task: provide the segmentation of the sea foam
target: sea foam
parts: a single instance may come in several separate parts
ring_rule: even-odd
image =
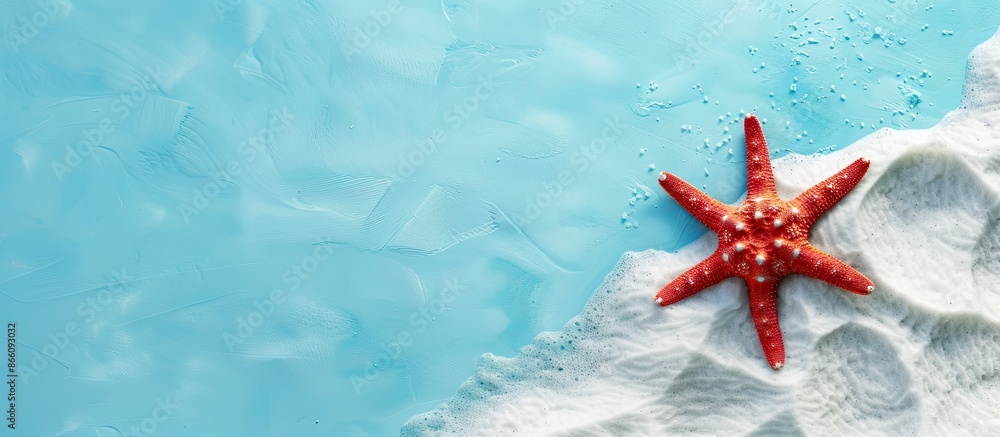
[[[810,278],[791,276],[780,285],[779,312],[788,356],[785,368],[774,372],[764,359],[749,314],[745,284],[733,278],[665,309],[652,302],[657,289],[714,251],[716,237],[712,233],[672,254],[656,250],[625,254],[579,314],[559,332],[544,332],[512,358],[484,355],[475,374],[463,384],[454,397],[434,411],[413,417],[403,428],[402,435],[799,435],[920,434],[987,435],[1000,430],[1000,249],[1000,35],[977,47],[970,58],[962,106],[931,129],[906,131],[883,129],[842,150],[823,156],[789,156],[773,161],[780,194],[788,199],[861,156],[872,160],[871,170],[858,186],[818,222],[810,237],[814,245],[855,267],[874,281],[877,289],[869,296],[856,296]]]

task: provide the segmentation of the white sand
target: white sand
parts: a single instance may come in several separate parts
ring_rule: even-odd
[[[779,308],[788,361],[781,371],[773,371],[764,359],[749,314],[743,280],[731,279],[665,309],[652,302],[657,289],[715,250],[715,234],[709,234],[675,254],[653,251],[625,254],[579,315],[558,332],[540,334],[513,359],[485,354],[478,369],[453,398],[437,410],[413,418],[403,430],[403,435],[804,435],[997,435],[1000,431],[1000,159],[1000,37],[995,36],[972,53],[962,107],[933,128],[919,131],[880,130],[846,149],[825,156],[787,157],[773,162],[781,196],[788,199],[862,156],[872,159],[872,169],[850,195],[818,222],[810,237],[813,244],[853,266],[877,283],[872,296],[859,297],[809,278],[792,276],[781,283]]]

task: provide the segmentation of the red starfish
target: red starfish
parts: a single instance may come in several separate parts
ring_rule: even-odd
[[[738,276],[744,278],[749,288],[750,310],[766,360],[775,369],[780,369],[785,361],[785,352],[777,314],[777,291],[780,280],[789,273],[806,275],[860,295],[866,295],[874,290],[873,282],[849,266],[813,247],[807,240],[809,229],[821,215],[838,202],[862,179],[870,163],[862,157],[831,177],[807,190],[791,201],[783,201],[778,197],[762,126],[754,114],[748,114],[745,121],[748,184],[746,201],[738,207],[723,204],[671,174],[663,171],[659,177],[660,183],[667,193],[696,218],[718,234],[718,247],[712,255],[666,285],[656,296],[656,302],[664,306],[680,301],[729,277]]]

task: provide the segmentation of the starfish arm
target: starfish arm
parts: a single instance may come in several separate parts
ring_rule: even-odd
[[[791,272],[808,276],[860,295],[869,295],[874,289],[873,282],[856,270],[839,260],[811,246],[802,248],[798,257],[792,264]]]
[[[754,322],[760,343],[767,361],[776,370],[781,368],[785,362],[785,351],[781,332],[778,320],[777,305],[777,296],[778,280],[769,280],[762,282],[748,280],[751,315]]]
[[[747,175],[747,200],[754,199],[760,197],[777,196],[776,188],[767,145],[761,124],[755,115],[751,114],[745,118],[744,126],[746,141]]]
[[[790,205],[800,210],[799,217],[804,227],[808,228],[824,213],[839,201],[857,185],[869,168],[870,162],[864,158],[860,158],[839,172],[807,190],[791,201]]]
[[[706,288],[716,284],[732,276],[730,269],[723,260],[720,253],[716,252],[669,283],[658,292],[655,299],[662,307],[682,300]]]
[[[723,218],[732,213],[731,207],[716,200],[676,176],[666,172],[662,172],[659,178],[661,187],[686,210],[702,223],[714,231],[719,232],[722,228]]]

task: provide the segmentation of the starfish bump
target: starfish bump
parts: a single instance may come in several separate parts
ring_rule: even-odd
[[[663,287],[654,300],[664,306],[677,302],[730,277],[742,277],[748,285],[750,310],[765,357],[773,369],[780,369],[785,363],[785,351],[777,315],[777,294],[779,281],[788,274],[806,275],[860,295],[867,295],[875,289],[872,281],[846,264],[824,253],[810,244],[807,237],[811,227],[821,215],[842,199],[862,179],[870,163],[862,157],[834,175],[789,201],[782,201],[777,193],[765,137],[760,123],[755,115],[749,113],[744,120],[747,160],[747,199],[742,205],[732,206],[721,203],[670,173],[662,172],[658,180],[665,191],[698,220],[717,233],[719,245],[713,254]]]

